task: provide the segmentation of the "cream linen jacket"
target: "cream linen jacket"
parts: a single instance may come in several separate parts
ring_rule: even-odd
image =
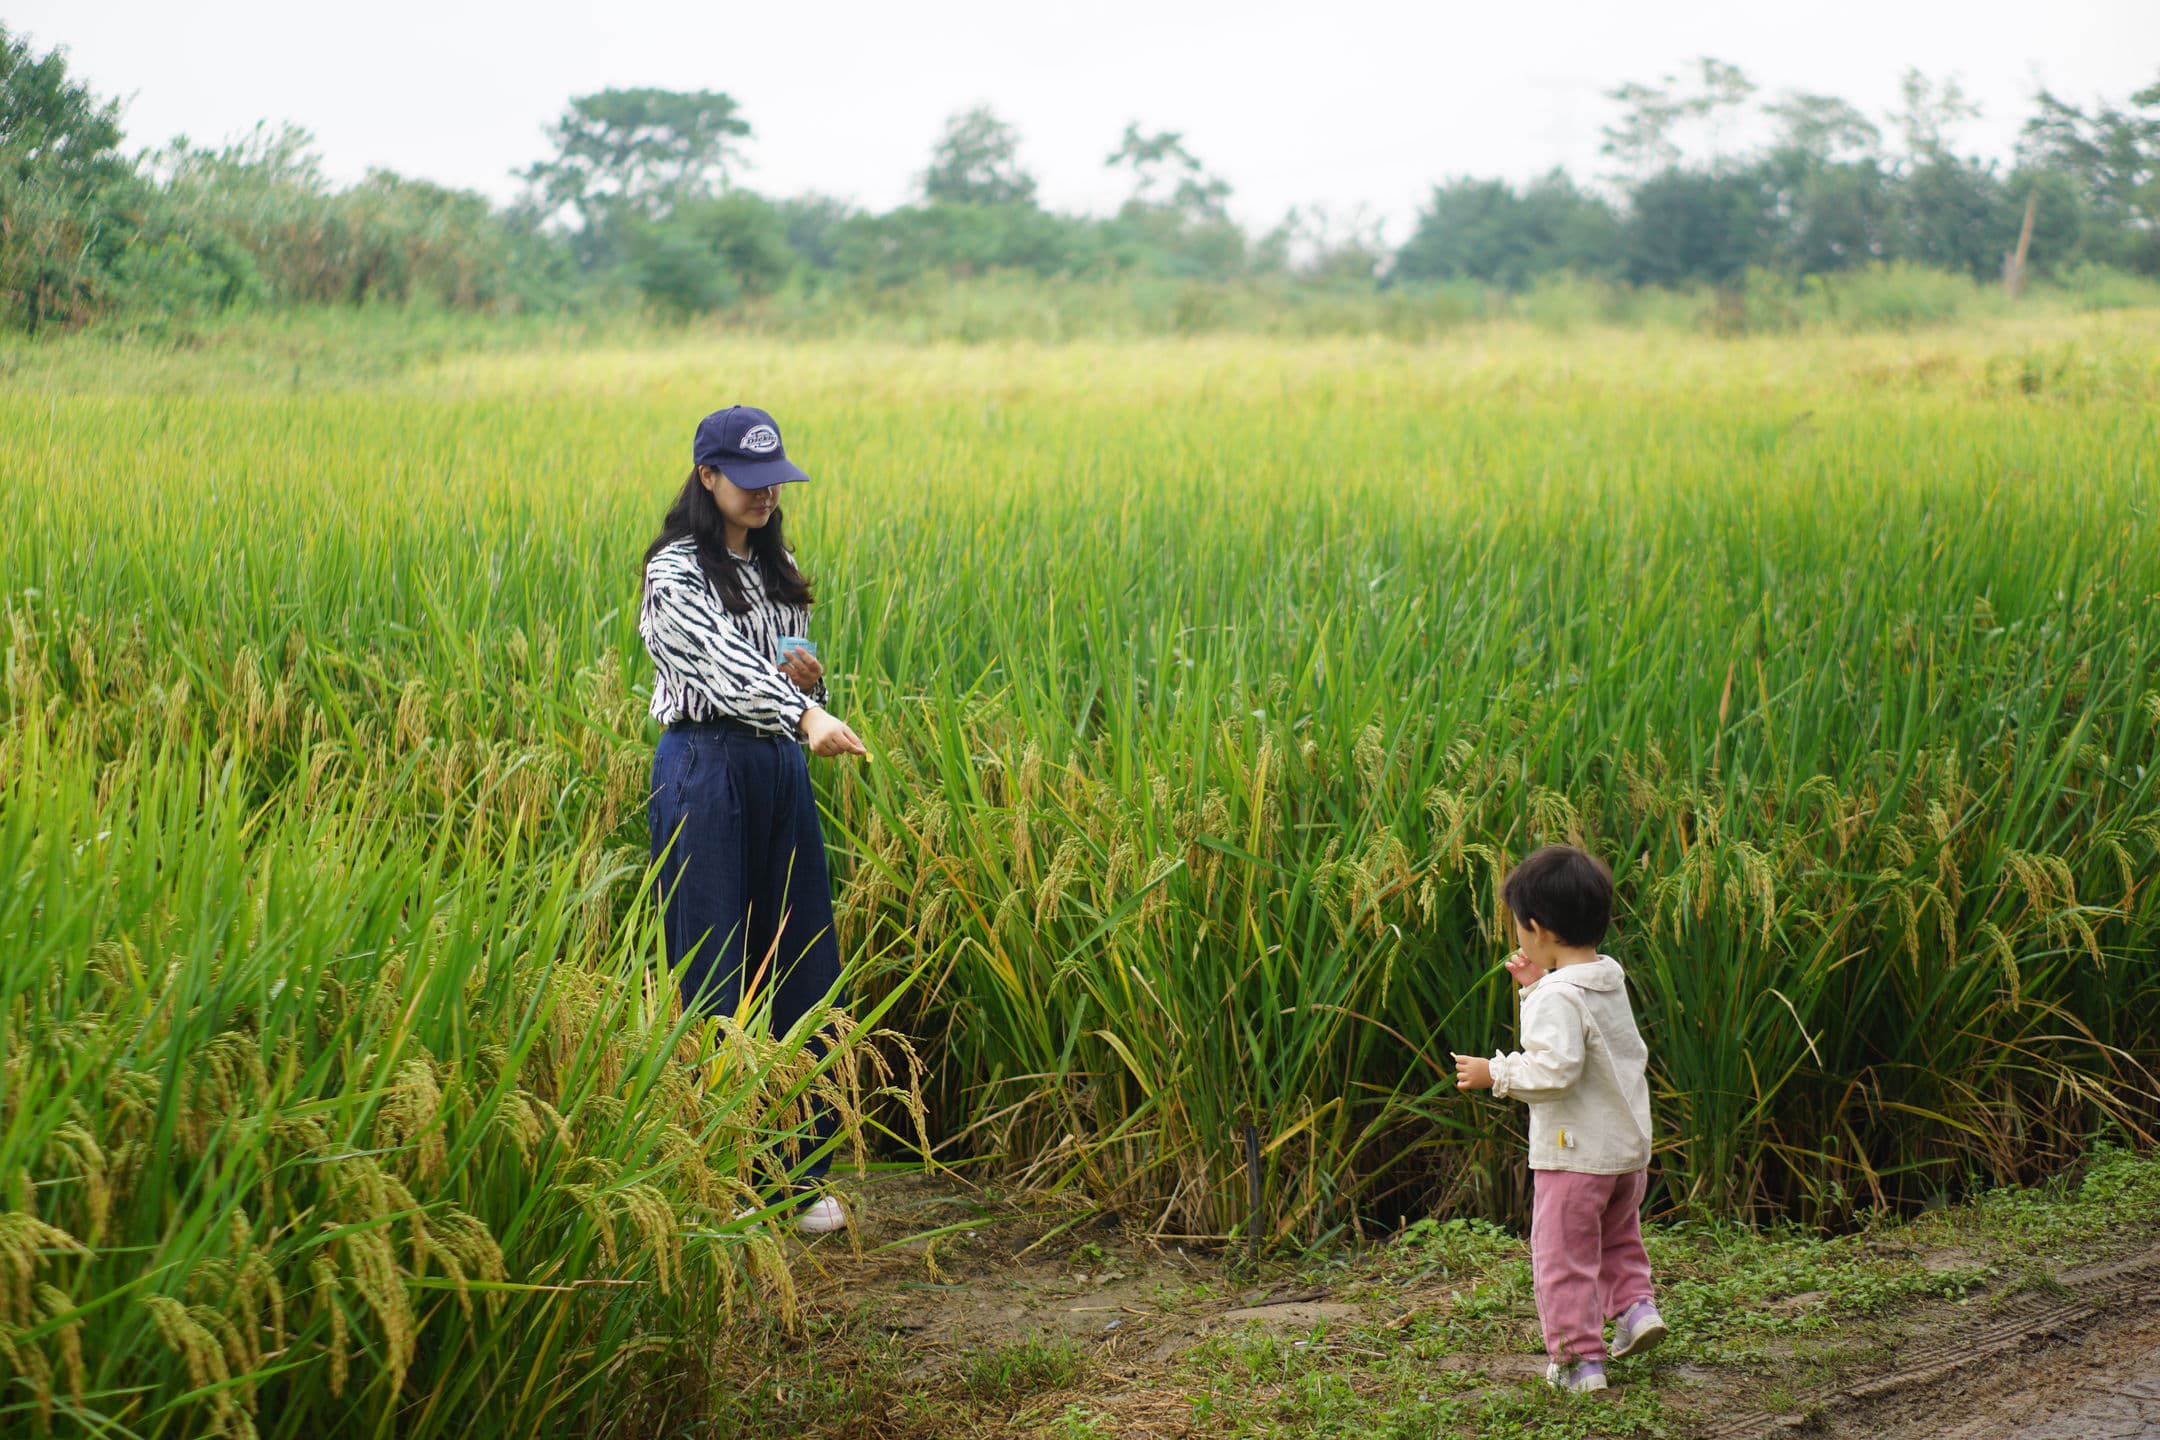
[[[1529,1162],[1532,1169],[1618,1174],[1646,1168],[1651,1152],[1651,1113],[1646,1077],[1647,1049],[1635,1025],[1620,964],[1603,955],[1593,962],[1558,967],[1521,991],[1521,1052],[1495,1054],[1491,1064],[1494,1097],[1521,1099],[1529,1105]]]

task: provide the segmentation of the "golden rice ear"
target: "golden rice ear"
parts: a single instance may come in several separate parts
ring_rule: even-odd
[[[70,1399],[79,1408],[84,1402],[86,1375],[82,1343],[83,1321],[79,1318],[68,1319],[78,1310],[72,1296],[56,1287],[48,1284],[39,1286],[39,1297],[48,1320],[62,1322],[54,1333]]]

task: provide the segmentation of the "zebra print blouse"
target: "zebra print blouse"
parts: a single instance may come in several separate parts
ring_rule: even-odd
[[[739,615],[729,612],[707,582],[697,560],[693,541],[685,537],[658,551],[646,566],[639,630],[656,669],[650,713],[660,723],[730,719],[795,739],[803,711],[826,700],[822,682],[813,694],[802,692],[776,667],[777,642],[781,634],[807,636],[810,609],[769,600],[754,564],[737,561],[749,611]]]

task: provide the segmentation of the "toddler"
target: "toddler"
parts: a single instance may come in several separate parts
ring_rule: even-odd
[[[1609,929],[1613,893],[1610,871],[1600,860],[1575,847],[1555,845],[1531,853],[1503,882],[1502,897],[1513,918],[1520,948],[1506,966],[1521,988],[1521,1050],[1485,1058],[1454,1054],[1458,1087],[1527,1101],[1534,1190],[1530,1243],[1537,1305],[1549,1359],[1547,1381],[1572,1392],[1606,1389],[1605,1361],[1646,1352],[1668,1332],[1656,1309],[1639,1221],[1652,1142],[1645,1044],[1636,1027],[1619,964],[1596,949]],[[1603,1335],[1607,1318],[1615,1322],[1610,1349]]]

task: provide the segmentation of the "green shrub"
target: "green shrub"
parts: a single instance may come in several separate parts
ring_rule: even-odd
[[[2058,276],[2055,284],[2078,309],[2093,311],[2134,308],[2160,308],[2160,280],[2098,264],[2083,263]]]
[[[1810,319],[1848,331],[1905,330],[1947,324],[1983,307],[1993,291],[1968,276],[1896,261],[1850,271],[1810,276],[1803,313]]]

